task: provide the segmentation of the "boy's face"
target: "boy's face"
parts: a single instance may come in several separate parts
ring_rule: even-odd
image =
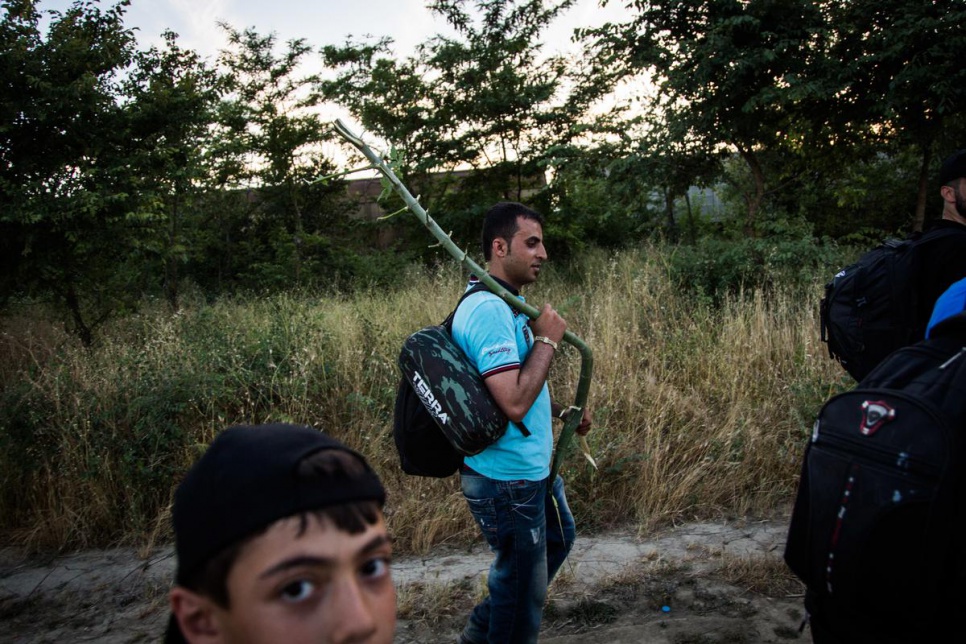
[[[189,641],[235,643],[357,643],[390,644],[395,631],[396,599],[389,568],[391,546],[382,517],[363,532],[355,535],[341,531],[328,521],[308,516],[305,533],[299,534],[300,518],[292,517],[276,522],[264,533],[245,544],[228,574],[227,585],[230,608],[226,609],[209,602],[206,628],[195,629],[198,623],[181,628]]]

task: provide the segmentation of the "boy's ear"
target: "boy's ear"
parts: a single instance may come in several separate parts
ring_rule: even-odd
[[[218,621],[215,615],[215,606],[210,599],[180,586],[176,586],[169,592],[169,600],[171,611],[180,628],[183,636],[191,644],[213,644],[220,643],[222,639]]]

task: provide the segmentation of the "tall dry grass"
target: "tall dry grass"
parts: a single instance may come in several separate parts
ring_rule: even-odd
[[[389,491],[388,518],[399,548],[423,552],[436,543],[476,538],[456,481],[405,477],[398,468],[390,431],[393,399],[399,376],[394,363],[402,339],[415,328],[444,319],[461,292],[464,278],[452,267],[434,272],[413,270],[402,290],[322,298],[292,295],[214,303],[192,302],[175,316],[158,306],[113,324],[96,350],[85,351],[50,325],[35,318],[6,318],[0,338],[0,377],[3,388],[0,418],[0,527],[9,542],[45,549],[168,539],[171,491],[189,464],[219,430],[234,423],[295,422],[319,426],[364,453],[383,478]],[[583,529],[620,524],[644,527],[689,517],[768,512],[789,499],[795,483],[801,450],[819,403],[844,384],[841,370],[824,355],[815,318],[818,290],[740,293],[718,305],[676,291],[668,277],[667,252],[651,248],[618,254],[593,253],[585,259],[578,282],[549,273],[527,293],[530,302],[552,301],[596,354],[590,401],[596,425],[589,438],[601,470],[595,472],[575,455],[565,469],[571,503]],[[569,347],[557,356],[550,379],[554,396],[567,403],[573,395],[579,354]]]
[[[788,501],[796,483],[801,452],[819,403],[846,384],[840,368],[829,360],[819,339],[816,315],[819,290],[738,293],[717,307],[700,298],[682,296],[667,277],[666,255],[652,250],[598,259],[588,270],[581,297],[569,318],[572,326],[595,349],[595,373],[591,401],[596,423],[589,440],[601,469],[596,472],[574,459],[569,473],[572,502],[585,522],[609,524],[627,521],[644,528],[661,522],[726,513],[765,513]],[[572,368],[562,373],[558,363],[554,376],[555,389],[571,392]],[[562,301],[566,293],[550,291],[551,300]]]

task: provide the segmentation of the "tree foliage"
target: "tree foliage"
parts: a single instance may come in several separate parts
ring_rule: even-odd
[[[584,52],[571,56],[548,50],[542,40],[576,0],[433,0],[428,7],[446,22],[446,32],[428,37],[410,57],[395,56],[389,38],[322,46],[223,25],[228,47],[212,62],[183,47],[170,31],[158,46],[140,50],[124,20],[129,0],[102,7],[97,0],[78,0],[61,12],[43,12],[33,0],[0,0],[0,305],[31,298],[58,304],[68,327],[89,345],[106,316],[132,310],[145,295],[166,297],[173,310],[190,284],[207,293],[329,287],[365,276],[380,281],[425,244],[425,233],[406,216],[391,249],[372,241],[386,224],[361,222],[341,180],[316,180],[339,170],[323,151],[331,148],[329,129],[318,114],[327,102],[349,111],[372,136],[386,140],[396,171],[444,227],[472,249],[482,211],[496,199],[524,200],[548,214],[547,234],[558,257],[592,242],[616,247],[648,236],[700,245],[702,235],[769,238],[792,235],[866,240],[922,224],[940,158],[962,146],[966,129],[966,5],[908,0],[630,0],[628,21],[578,32]],[[712,219],[696,196],[695,185],[712,191],[725,205]],[[327,70],[305,72],[317,51]]]
[[[125,82],[125,111],[128,116],[128,140],[133,166],[137,170],[132,178],[139,196],[138,204],[140,219],[156,223],[157,229],[139,237],[146,250],[157,257],[161,268],[164,295],[173,309],[178,309],[180,270],[196,249],[198,213],[202,197],[211,184],[210,151],[213,133],[211,126],[223,83],[216,71],[205,63],[195,52],[181,48],[174,32],[164,33],[164,48],[153,47],[136,55],[134,67]]]
[[[325,61],[340,71],[336,78],[322,84],[323,93],[347,106],[368,130],[406,149],[407,155],[402,171],[423,197],[424,206],[439,209],[441,224],[456,230],[458,239],[476,238],[480,211],[496,200],[527,200],[541,207],[550,206],[542,179],[556,148],[573,143],[586,133],[590,125],[590,109],[606,88],[602,83],[582,81],[564,56],[544,54],[541,35],[565,11],[573,5],[573,0],[548,3],[541,0],[440,0],[429,5],[455,31],[455,36],[438,35],[421,44],[417,56],[398,61],[390,58],[389,41],[324,48]],[[453,189],[452,181],[429,174],[465,170],[470,171],[459,177],[459,190]]]
[[[5,268],[2,295],[50,293],[65,306],[73,329],[86,344],[93,342],[93,327],[133,296],[132,286],[137,278],[132,265],[137,246],[129,209],[130,167],[126,164],[124,112],[119,102],[119,75],[130,65],[135,37],[122,23],[126,0],[104,11],[92,3],[77,2],[64,12],[52,12],[49,31],[42,35],[39,25],[40,14],[32,0],[7,0],[0,29],[0,65],[4,86],[0,111],[0,220]]]
[[[220,58],[227,92],[218,110],[217,133],[211,152],[216,164],[217,184],[224,190],[232,192],[228,213],[219,222],[232,244],[208,250],[221,257],[230,274],[261,287],[276,288],[283,285],[307,285],[318,281],[323,271],[335,267],[328,235],[338,226],[336,215],[341,215],[336,197],[342,190],[342,184],[331,186],[313,183],[316,178],[335,172],[335,165],[323,154],[321,144],[332,137],[315,109],[320,99],[311,89],[318,78],[302,70],[312,49],[302,38],[290,41],[280,48],[275,34],[263,35],[251,28],[241,31],[223,23],[229,45]]]
[[[743,164],[723,164],[723,176],[746,203],[746,231],[757,228],[758,211],[804,181],[826,181],[842,191],[852,189],[840,181],[842,174],[860,164],[881,165],[876,157],[884,153],[902,158],[906,146],[919,151],[916,221],[920,225],[924,215],[929,175],[942,155],[958,145],[947,139],[936,149],[946,125],[965,109],[962,55],[966,48],[966,7],[908,0],[882,2],[842,0],[705,0],[684,3],[666,0],[629,2],[635,13],[630,21],[583,33],[601,71],[621,80],[652,73],[656,86],[648,112],[661,116],[666,140],[710,154],[738,156]],[[842,202],[833,193],[825,201]]]
[[[179,45],[176,33],[166,32],[163,45],[138,52],[133,32],[122,24],[128,0],[104,9],[95,1],[77,1],[64,12],[50,12],[46,31],[36,2],[7,0],[0,29],[0,80],[6,88],[0,101],[0,244],[4,260],[0,299],[31,297],[57,302],[67,314],[66,324],[86,344],[94,343],[96,326],[114,313],[132,310],[145,294],[163,294],[176,309],[184,276],[213,288],[293,286],[324,281],[325,271],[344,262],[331,256],[331,221],[345,218],[339,198],[343,186],[308,185],[308,181],[335,168],[319,151],[327,128],[307,110],[314,105],[310,78],[296,71],[312,49],[298,40],[277,56],[274,37],[227,28],[231,45],[217,68]]]
[[[962,63],[966,50],[966,2],[941,3],[904,0],[838,0],[824,3],[829,26],[834,32],[829,49],[830,58],[839,63],[831,68],[836,82],[833,105],[838,113],[849,117],[851,126],[869,133],[881,143],[913,147],[918,153],[919,161],[914,228],[921,228],[925,215],[927,191],[930,185],[930,168],[936,156],[951,151],[948,143],[943,144],[944,130],[950,120],[966,113],[966,68]],[[953,148],[963,146],[961,139]]]
[[[746,205],[746,230],[754,231],[758,212],[767,193],[779,187],[779,181],[765,175],[761,152],[781,148],[793,150],[803,142],[802,120],[807,109],[827,89],[821,80],[809,75],[821,53],[826,35],[820,11],[812,3],[795,0],[701,0],[693,2],[661,1],[635,1],[636,16],[628,22],[583,33],[596,54],[598,68],[611,67],[610,73],[622,77],[651,73],[656,87],[650,101],[650,112],[662,115],[666,151],[673,144],[699,150],[701,155],[737,154],[744,161],[747,177],[724,175],[739,188]]]

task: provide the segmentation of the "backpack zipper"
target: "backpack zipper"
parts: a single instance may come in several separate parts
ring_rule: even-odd
[[[963,355],[964,352],[966,352],[966,347],[962,347],[959,352],[954,355],[941,365],[938,367],[941,371],[947,367]]]
[[[820,446],[822,442],[835,451],[842,450],[855,460],[868,462],[874,465],[881,465],[893,470],[919,478],[929,479],[938,477],[943,468],[920,458],[914,458],[909,455],[888,450],[847,437],[838,435],[826,434],[819,432],[814,443]],[[849,447],[859,447],[864,454],[857,457],[855,450]]]

